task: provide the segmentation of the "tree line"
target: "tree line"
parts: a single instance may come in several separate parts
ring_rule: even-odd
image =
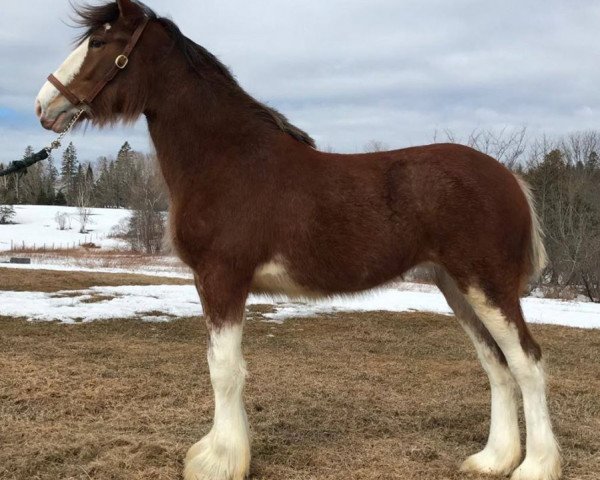
[[[549,258],[549,264],[542,279],[544,283],[560,290],[572,289],[586,296],[593,301],[600,303],[600,132],[584,132],[567,136],[558,140],[550,141],[543,139],[533,145],[525,165],[518,168],[525,179],[530,183],[534,190],[538,209],[545,230],[545,242]]]
[[[73,143],[69,144],[62,155],[59,170],[51,156],[48,161],[39,163],[29,168],[25,175],[12,175],[0,179],[0,204],[9,205],[27,204],[32,205],[45,205],[84,206],[103,208],[133,208],[136,201],[134,193],[136,183],[143,182],[146,176],[150,174],[148,166],[154,160],[149,156],[133,151],[129,143],[125,141],[115,158],[101,157],[94,162],[79,162],[76,148]],[[23,154],[24,158],[33,153],[32,147],[28,146]],[[166,202],[160,205],[166,210]],[[4,167],[0,162],[0,169]]]
[[[539,214],[543,222],[549,263],[539,282],[545,286],[556,290],[558,296],[570,292],[586,295],[592,301],[600,302],[600,131],[580,132],[553,139],[546,138],[528,139],[526,129],[506,130],[499,131],[479,130],[462,139],[447,131],[436,134],[434,140],[467,144],[499,160],[529,182],[533,189]],[[59,171],[50,160],[31,167],[25,176],[11,176],[0,178],[0,223],[10,220],[10,204],[70,205],[80,208],[98,207],[128,208],[134,211],[128,225],[122,228],[122,234],[129,242],[133,249],[150,253],[160,252],[167,198],[155,160],[150,156],[135,152],[126,141],[114,159],[103,157],[94,162],[78,162],[76,147],[72,143],[64,150]],[[364,149],[368,151],[389,149],[382,142],[372,141]],[[28,146],[23,156],[29,155],[33,150]]]
[[[75,145],[71,142],[63,152],[59,168],[56,167],[52,158],[30,167],[24,175],[12,175],[0,178],[0,223],[10,223],[15,217],[14,205],[24,204],[31,205],[53,205],[77,207],[80,232],[84,233],[92,221],[91,208],[125,208],[133,211],[126,225],[120,225],[116,234],[128,241],[132,249],[152,254],[160,252],[165,220],[165,216],[168,205],[164,187],[153,157],[134,151],[126,141],[119,150],[115,158],[101,157],[94,162],[80,162]],[[24,157],[29,156],[33,151],[32,147],[26,147]],[[58,217],[56,223],[61,223]]]
[[[435,135],[434,142],[446,142],[466,144],[497,159],[526,180],[532,187],[545,234],[545,243],[549,259],[548,265],[535,286],[542,286],[546,292],[564,298],[582,295],[595,302],[600,302],[600,132],[595,131],[579,132],[552,139],[546,137],[529,139],[525,128],[495,131],[487,130],[475,130],[465,138],[458,137],[448,130]],[[372,141],[365,146],[365,151],[377,151],[389,149],[384,143]]]

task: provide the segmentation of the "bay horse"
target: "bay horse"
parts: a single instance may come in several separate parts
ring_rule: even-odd
[[[463,471],[504,475],[512,474],[512,480],[556,480],[561,474],[559,447],[554,437],[547,405],[541,351],[525,324],[519,298],[531,277],[541,272],[546,260],[542,231],[528,185],[491,157],[461,145],[439,144],[368,154],[337,154],[318,151],[310,136],[290,123],[282,114],[250,97],[216,57],[183,35],[172,21],[162,18],[140,2],[122,1],[76,8],[84,32],[77,47],[42,88],[36,100],[36,112],[44,128],[60,132],[81,108],[86,110],[82,118],[98,126],[134,121],[144,114],[170,196],[170,236],[177,254],[193,270],[209,333],[208,361],[215,402],[213,427],[208,434],[188,450],[183,477],[187,480],[240,480],[250,473],[250,439],[243,399],[246,368],[241,349],[246,297],[252,292],[284,294],[294,297],[313,297],[352,293],[378,287],[420,264],[432,265],[436,282],[473,344],[491,384],[491,424],[486,446],[461,464]],[[525,459],[521,459],[517,393],[522,393],[527,432]]]

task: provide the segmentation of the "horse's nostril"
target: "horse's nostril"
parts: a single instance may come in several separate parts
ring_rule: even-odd
[[[44,129],[51,129],[52,127],[55,122],[55,120],[51,120],[46,117],[46,116],[42,114],[39,118],[40,123]]]
[[[37,101],[36,99],[35,108],[35,112],[37,117],[40,118],[42,115],[42,109],[41,104],[38,99]]]

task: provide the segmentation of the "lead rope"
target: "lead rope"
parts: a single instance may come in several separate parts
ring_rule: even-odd
[[[25,158],[22,160],[18,160],[11,162],[8,168],[0,171],[0,177],[2,177],[14,173],[20,173],[25,174],[27,169],[28,168],[33,165],[48,158],[51,152],[56,149],[60,148],[61,142],[65,136],[73,127],[77,121],[85,111],[87,109],[81,108],[65,128],[58,136],[58,137],[47,146],[38,152]]]

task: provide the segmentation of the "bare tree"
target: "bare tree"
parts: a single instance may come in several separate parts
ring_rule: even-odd
[[[132,248],[137,251],[142,251],[148,254],[156,254],[161,252],[164,238],[167,203],[166,191],[160,174],[157,169],[155,160],[150,157],[140,157],[138,160],[137,177],[131,189],[130,196],[133,210],[129,222],[126,237]]]
[[[91,197],[93,185],[88,184],[86,181],[81,181],[78,186],[75,199],[78,213],[78,220],[80,224],[80,228],[79,233],[87,233],[87,227],[91,222],[92,211],[90,207],[91,201]]]
[[[547,283],[561,290],[569,289],[584,293],[593,301],[600,301],[600,168],[598,164],[596,146],[600,146],[595,136],[587,133],[571,135],[562,139],[550,140],[544,138],[537,142],[533,146],[525,175],[534,188],[538,206],[546,234],[546,244],[550,261],[544,278]]]
[[[84,206],[80,206],[77,208],[78,216],[78,220],[80,224],[80,228],[79,233],[83,234],[88,233],[87,228],[92,221],[91,219],[92,213],[91,208]]]
[[[559,141],[559,148],[563,153],[567,162],[574,166],[598,168],[598,155],[600,152],[600,132],[594,131],[586,131],[584,132],[575,132],[565,137]]]
[[[15,217],[16,213],[13,206],[11,205],[0,205],[0,225],[13,223],[12,222],[13,218]]]
[[[381,141],[375,140],[371,140],[364,146],[363,150],[367,153],[372,152],[377,152],[386,151],[390,150],[389,146],[383,142]]]
[[[524,159],[524,155],[527,151],[527,132],[526,127],[512,129],[505,127],[498,131],[478,129],[474,129],[465,139],[458,138],[451,130],[443,130],[444,141],[463,144],[471,147],[493,157],[501,162],[509,168],[514,169],[520,161]],[[434,134],[434,142],[438,143],[439,139],[439,135],[437,131]]]
[[[57,228],[62,231],[62,230],[71,229],[70,223],[70,219],[69,215],[65,212],[57,212],[55,215],[55,221],[57,224]]]

